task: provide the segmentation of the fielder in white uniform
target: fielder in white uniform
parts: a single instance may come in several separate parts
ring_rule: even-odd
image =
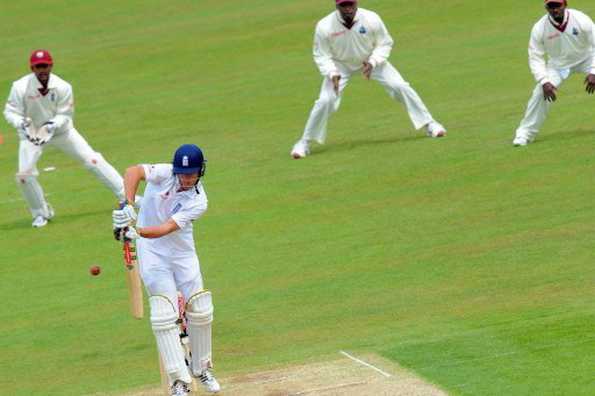
[[[199,379],[208,392],[218,392],[221,388],[212,373],[211,326],[213,319],[213,307],[210,291],[204,290],[203,282],[193,236],[193,221],[202,216],[207,209],[207,196],[199,178],[204,174],[205,162],[202,151],[196,145],[183,145],[176,151],[172,164],[138,165],[127,169],[124,178],[125,192],[128,204],[122,209],[113,212],[114,228],[116,239],[137,240],[137,251],[141,277],[150,296],[151,323],[161,357],[170,382],[172,396],[184,396],[188,394],[192,375]],[[186,310],[187,328],[191,349],[191,360],[187,366],[183,349],[179,341],[178,324],[178,290],[187,302]],[[140,180],[147,182],[141,207],[137,218],[133,204]]]
[[[582,73],[586,74],[585,84],[587,93],[592,94],[595,90],[595,28],[590,17],[579,11],[572,9],[568,9],[566,0],[544,0],[545,6],[548,13],[539,20],[533,27],[529,44],[529,62],[531,71],[538,83],[534,90],[527,107],[525,115],[518,128],[513,142],[513,146],[525,146],[533,141],[546,118],[551,104],[557,97],[557,90],[565,79],[574,73]]]
[[[39,173],[36,165],[41,156],[46,145],[55,146],[81,162],[106,186],[117,196],[120,201],[124,200],[123,180],[117,171],[98,152],[94,151],[74,127],[73,122],[74,106],[73,91],[71,85],[56,75],[52,74],[53,60],[49,52],[45,50],[36,50],[31,54],[30,65],[32,72],[13,83],[4,111],[7,122],[17,129],[20,138],[18,171],[16,175],[16,180],[29,207],[33,218],[33,227],[43,227],[54,215],[54,211],[46,200],[42,188],[37,179]]]
[[[380,17],[376,13],[357,7],[357,1],[349,0],[335,0],[337,10],[319,21],[316,27],[313,53],[315,62],[324,78],[319,98],[315,103],[308,120],[302,137],[294,146],[290,153],[295,160],[309,155],[311,141],[315,141],[322,145],[326,140],[328,117],[339,108],[342,93],[354,73],[361,72],[366,79],[373,79],[379,82],[393,99],[403,103],[415,128],[418,129],[425,128],[430,137],[441,137],[446,135],[446,129],[435,121],[419,96],[387,60],[392,50],[393,41]]]

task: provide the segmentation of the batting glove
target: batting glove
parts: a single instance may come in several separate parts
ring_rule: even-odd
[[[131,226],[129,226],[122,231],[124,231],[123,235],[125,240],[127,240],[132,241],[140,238],[140,236],[138,232],[135,227]]]
[[[136,211],[132,205],[128,204],[121,209],[112,211],[113,227],[116,228],[124,228],[136,222],[137,216]]]

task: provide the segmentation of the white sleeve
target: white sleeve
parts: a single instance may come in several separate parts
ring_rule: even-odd
[[[159,184],[172,176],[172,168],[170,164],[142,164],[145,174],[145,180],[149,183],[155,184]]]
[[[19,92],[17,86],[13,83],[5,106],[4,113],[5,118],[9,124],[15,128],[19,127],[22,121],[25,116],[25,108],[23,98],[23,94]]]
[[[201,187],[199,190],[201,192],[197,195],[197,199],[189,208],[182,207],[175,213],[171,217],[181,230],[186,227],[193,221],[196,220],[202,216],[206,211],[208,206],[208,202],[204,191]]]
[[[59,89],[58,95],[57,114],[49,121],[54,123],[57,128],[62,128],[68,124],[72,120],[74,113],[74,101],[72,88],[69,83],[64,87]]]
[[[591,26],[592,36],[591,34],[592,40],[592,58],[591,69],[590,74],[595,74],[595,25],[591,20]]]
[[[532,29],[528,52],[529,54],[529,65],[532,73],[536,81],[543,85],[548,82],[548,78],[545,54],[545,48],[543,40],[543,34],[541,28],[542,24],[538,24]]]
[[[387,60],[391,53],[394,42],[382,20],[377,16],[376,27],[374,30],[375,42],[375,47],[368,61],[375,67],[387,61]]]
[[[331,78],[340,74],[332,58],[329,41],[318,23],[315,34],[313,52],[314,60],[323,76]]]

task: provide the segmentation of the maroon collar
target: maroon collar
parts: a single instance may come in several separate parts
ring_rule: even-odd
[[[559,24],[548,15],[548,19],[551,25],[556,29],[561,32],[564,32],[568,24],[570,15],[569,16],[568,10],[566,10],[563,22]]]

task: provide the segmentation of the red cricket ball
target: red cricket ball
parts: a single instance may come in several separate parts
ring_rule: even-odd
[[[92,276],[96,276],[100,274],[101,270],[102,269],[98,266],[96,265],[89,267],[89,271]]]

